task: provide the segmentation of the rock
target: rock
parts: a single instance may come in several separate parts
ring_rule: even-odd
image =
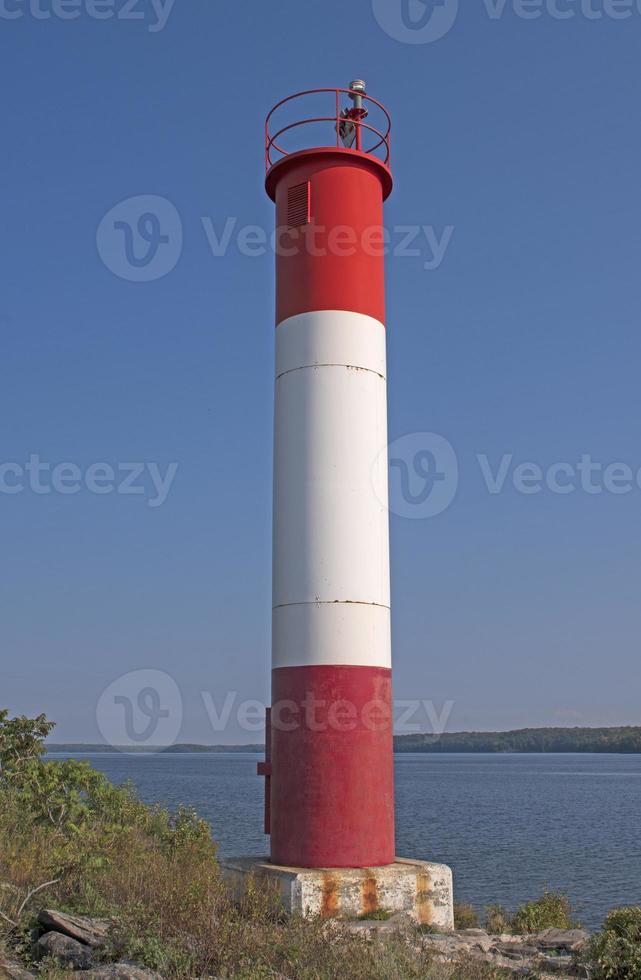
[[[92,948],[100,948],[105,945],[111,925],[109,920],[70,915],[52,910],[41,910],[38,915],[38,920],[47,932],[51,930],[62,933]]]
[[[541,953],[538,947],[521,941],[517,943],[509,943],[499,942],[493,947],[502,955],[511,959],[521,959],[535,957]]]
[[[584,947],[590,938],[588,932],[579,929],[571,930],[549,929],[538,934],[532,938],[540,949],[561,949],[573,952],[578,951]]]
[[[1,980],[35,980],[35,976],[30,972],[14,961],[6,959],[0,953],[0,976]]]
[[[546,932],[541,941],[535,935],[510,935],[492,936],[483,930],[471,929],[445,934],[422,934],[421,946],[428,950],[437,961],[450,964],[461,962],[478,962],[497,969],[501,969],[514,976],[529,977],[534,975],[552,977],[556,980],[577,976],[573,967],[572,948],[576,943],[584,941],[584,935],[551,930]],[[567,955],[550,955],[561,951]]]
[[[41,958],[49,956],[55,957],[62,964],[78,970],[87,970],[95,965],[95,955],[91,948],[68,936],[58,932],[49,932],[40,937],[36,945],[36,957]]]
[[[462,932],[443,934],[424,934],[423,939],[423,945],[441,955],[456,955],[478,953],[489,953],[493,947],[493,939],[482,930],[466,930]]]
[[[389,925],[395,926],[397,930],[402,931],[415,929],[416,924],[414,918],[408,912],[400,911],[390,915],[388,922]]]
[[[589,934],[579,930],[548,930],[538,935],[491,935],[482,929],[468,929],[445,933],[424,932],[413,927],[407,932],[407,923],[393,916],[387,921],[351,921],[330,920],[325,928],[357,935],[364,939],[385,939],[386,935],[404,933],[417,949],[428,950],[435,962],[451,965],[463,963],[485,964],[491,968],[504,970],[506,976],[528,978],[536,976],[543,980],[574,980],[581,975],[575,966],[572,954],[589,939]]]
[[[573,964],[573,958],[570,956],[559,956],[553,957],[547,956],[543,956],[540,960],[542,967],[551,972],[566,974],[566,975],[571,972]]]
[[[78,978],[84,978],[84,980],[162,980],[161,976],[158,974],[130,963],[123,962],[96,967],[93,969],[85,971],[78,971],[74,976]]]

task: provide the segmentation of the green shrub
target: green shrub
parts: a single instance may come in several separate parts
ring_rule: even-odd
[[[472,905],[464,903],[455,903],[454,908],[455,929],[460,930],[475,928],[479,928],[480,924],[478,914]]]
[[[629,907],[611,911],[605,920],[602,932],[592,937],[585,952],[580,958],[580,963],[589,968],[590,974],[595,980],[641,980],[641,907]]]
[[[539,899],[525,904],[519,907],[512,921],[512,930],[516,933],[537,933],[549,928],[566,929],[576,928],[577,923],[573,921],[571,908],[568,898],[563,894],[546,891]]]
[[[614,910],[609,913],[604,924],[604,931],[609,931],[622,938],[626,938],[632,941],[641,943],[641,907],[638,906],[634,907],[626,907]]]
[[[489,933],[496,935],[510,932],[512,928],[512,922],[509,914],[506,909],[499,905],[487,906],[485,910],[486,916],[486,928]]]
[[[33,759],[39,758],[44,752],[44,740],[54,727],[54,723],[48,721],[43,714],[34,719],[29,719],[24,716],[9,719],[8,710],[0,710],[0,772],[4,781],[11,779],[19,772],[24,764]]]

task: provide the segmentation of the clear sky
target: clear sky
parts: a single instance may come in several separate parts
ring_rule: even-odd
[[[142,669],[168,673],[180,689],[183,741],[257,741],[236,718],[213,733],[205,707],[266,698],[270,658],[271,462],[273,378],[273,255],[247,255],[236,233],[249,224],[270,230],[274,213],[263,189],[263,118],[271,103],[301,88],[342,85],[359,76],[393,112],[395,190],[385,213],[395,247],[405,225],[427,226],[413,245],[420,253],[388,258],[388,320],[392,457],[392,569],[396,697],[431,701],[452,730],[554,725],[640,723],[641,546],[640,331],[639,217],[641,12],[633,2],[550,0],[544,3],[394,0],[230,2],[219,0],[0,0],[0,78],[2,83],[1,218],[1,484],[0,704],[16,712],[48,712],[61,739],[99,740],[99,696],[121,675]],[[420,477],[411,468],[424,450],[447,470],[431,507],[433,516],[413,512],[397,483],[407,471],[420,498]],[[212,250],[228,219],[236,219],[228,246]],[[146,249],[166,265],[147,280]],[[125,463],[146,466],[139,478]]]

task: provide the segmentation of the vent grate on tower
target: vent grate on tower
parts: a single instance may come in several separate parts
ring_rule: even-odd
[[[310,222],[311,214],[311,186],[309,181],[290,187],[288,191],[288,202],[287,215],[288,225],[293,228],[304,226]]]

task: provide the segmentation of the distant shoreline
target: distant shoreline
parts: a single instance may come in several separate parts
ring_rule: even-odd
[[[641,726],[603,728],[550,728],[528,729],[506,732],[476,732],[446,733],[440,736],[424,734],[394,736],[394,749],[395,753],[423,753],[436,754],[459,753],[499,754],[584,753],[641,754]],[[209,745],[182,743],[166,747],[142,745],[126,746],[86,743],[52,743],[45,745],[48,753],[76,753],[99,754],[112,752],[174,754],[194,753],[207,754],[234,753],[264,753],[264,745],[256,743],[245,745]]]

